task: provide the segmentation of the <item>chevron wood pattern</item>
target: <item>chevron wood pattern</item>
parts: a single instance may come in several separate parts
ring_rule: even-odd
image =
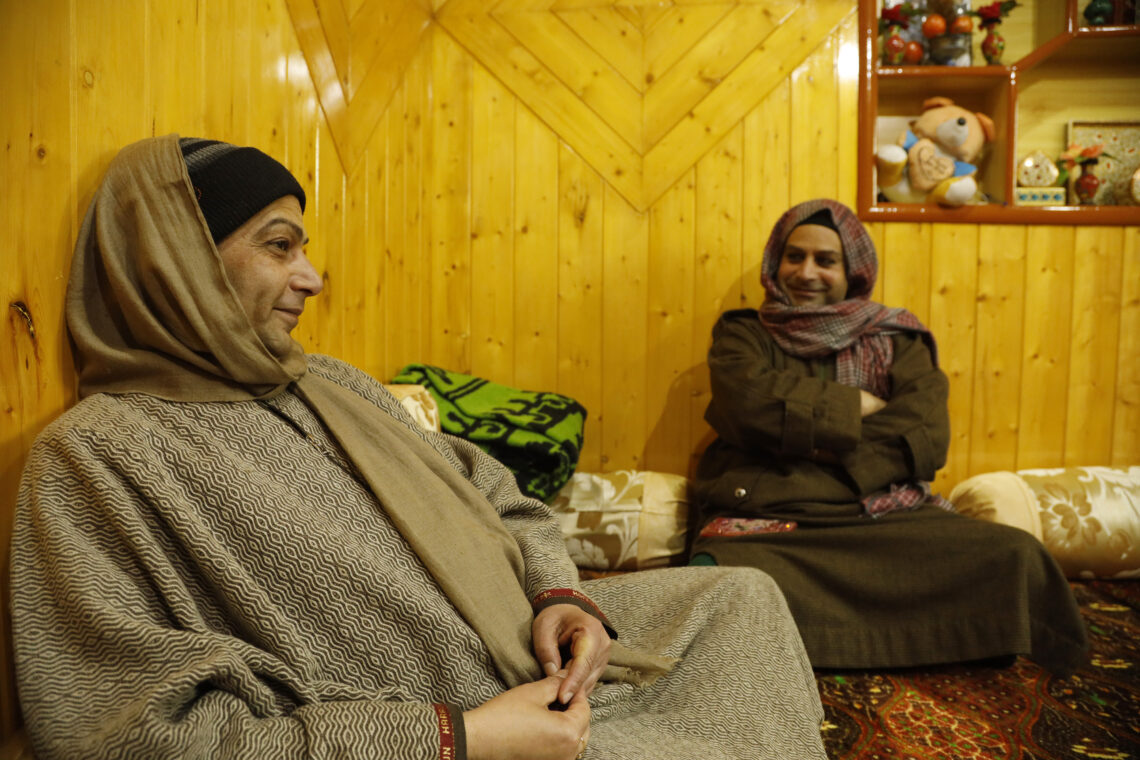
[[[437,21],[579,154],[638,211],[645,211],[819,45],[851,9],[848,1],[743,0],[695,4],[638,0],[499,0],[449,0],[436,14]]]
[[[357,166],[370,138],[403,78],[404,73],[430,23],[430,9],[425,0],[385,0],[381,2],[364,2],[360,0],[286,0],[290,15],[343,166],[348,174]]]

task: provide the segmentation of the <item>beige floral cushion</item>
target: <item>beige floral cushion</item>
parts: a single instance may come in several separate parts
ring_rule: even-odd
[[[440,431],[440,422],[439,411],[437,403],[425,386],[417,384],[392,384],[383,386],[399,400],[401,405],[413,418],[420,425],[426,429]]]
[[[1140,467],[1073,467],[1057,469],[1043,469],[988,473],[970,478],[956,486],[949,496],[959,512],[974,517],[1014,525],[1038,536],[1069,577],[1140,578]]]
[[[551,506],[561,523],[569,555],[580,568],[596,570],[631,570],[662,566],[678,561],[684,551],[688,514],[687,478],[677,475],[645,471],[620,471],[606,474],[576,473],[553,500]]]

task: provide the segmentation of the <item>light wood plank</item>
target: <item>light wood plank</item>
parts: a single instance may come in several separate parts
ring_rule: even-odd
[[[675,64],[686,56],[701,40],[709,30],[714,28],[732,9],[732,4],[716,4],[660,6],[662,13],[644,28],[644,76],[647,82],[655,83],[667,75]]]
[[[781,0],[770,5],[737,5],[706,33],[667,71],[657,77],[645,98],[645,146],[655,144],[671,131],[685,115],[715,89],[778,27],[779,19],[797,7],[791,0]]]
[[[878,262],[878,275],[870,299],[881,303],[884,301],[885,283],[884,269],[889,253],[886,249],[884,240],[887,224],[879,222],[864,224],[875,246]]]
[[[170,0],[149,3],[147,17],[147,73],[150,80],[148,109],[151,114],[153,135],[162,135],[175,132],[185,136],[202,136],[206,111],[204,86],[205,50],[205,30],[199,21],[200,0]]]
[[[691,431],[690,450],[695,460],[712,439],[712,433],[703,416],[711,396],[706,360],[713,325],[724,310],[737,307],[741,303],[742,237],[741,209],[743,126],[728,134],[696,167],[696,260],[693,273],[694,293],[692,363],[702,369],[693,375],[690,409]]]
[[[320,162],[321,131],[328,131],[318,107],[312,82],[305,71],[294,37],[290,37],[289,42],[295,64],[287,68],[288,85],[292,93],[291,101],[297,105],[290,115],[290,128],[287,134],[285,154],[278,157],[296,177],[306,195],[304,222],[312,243],[305,249],[309,258],[324,283],[330,280],[329,247],[318,237],[319,230],[317,222],[319,201],[318,167]],[[308,301],[299,325],[293,334],[308,351],[329,352],[330,335],[326,331],[333,303],[325,292]],[[333,164],[337,164],[334,152],[326,158]],[[339,279],[340,273],[333,265],[332,271]],[[343,283],[335,283],[334,288],[338,288]]]
[[[694,337],[691,325],[693,306],[693,275],[696,256],[696,182],[695,169],[683,176],[652,208],[649,217],[649,237],[647,355],[647,413],[649,422],[644,458],[646,469],[685,475],[689,470],[690,457],[685,444],[692,440],[690,400],[694,373]]]
[[[387,131],[383,139],[385,151],[383,169],[373,172],[372,181],[383,186],[385,205],[382,229],[384,252],[382,281],[380,287],[382,302],[382,327],[387,345],[381,378],[390,379],[406,365],[424,359],[411,348],[411,330],[425,320],[418,310],[420,306],[412,297],[417,285],[412,274],[408,241],[413,237],[413,222],[408,219],[407,204],[408,181],[412,173],[410,166],[411,152],[408,141],[420,131],[409,128],[407,116],[411,105],[412,85],[410,79],[395,94],[380,128]],[[372,140],[373,150],[379,151],[381,139],[378,133]]]
[[[318,244],[310,243],[311,258],[315,255],[314,264],[321,264],[320,272],[328,272],[324,279],[324,290],[317,300],[321,308],[317,313],[313,328],[319,329],[321,333],[312,335],[310,339],[319,350],[335,355],[344,355],[346,323],[354,318],[349,314],[354,288],[358,285],[350,277],[345,266],[345,210],[347,181],[338,161],[327,160],[328,155],[336,155],[332,133],[327,129],[320,129],[318,137],[318,155],[325,158],[317,165],[317,191],[312,215],[306,223],[315,227],[315,234],[309,234]]]
[[[1024,339],[1021,384],[1021,405],[1017,457],[1017,469],[1063,466],[1067,417],[1061,413],[1068,405],[1068,384],[1057,380],[1069,376],[1070,346],[1068,337],[1071,333],[1074,265],[1074,228],[1038,226],[1027,228]]]
[[[1074,244],[1073,313],[1068,407],[1064,462],[1067,467],[1111,462],[1113,412],[1118,357],[1123,265],[1122,251],[1123,241],[1121,229],[1108,227],[1083,227],[1076,230]]]
[[[517,42],[500,25],[480,23],[479,15],[486,13],[479,0],[450,0],[435,17],[439,24],[463,43],[485,65],[565,141],[583,156],[595,170],[622,192],[623,196],[640,208],[646,206],[642,200],[642,174],[640,157],[627,142],[557,80],[543,64]]]
[[[348,89],[350,77],[350,59],[352,43],[348,16],[341,0],[307,0],[313,4],[320,19],[321,26],[342,88]]]
[[[353,177],[354,184],[349,189],[355,208],[363,207],[361,241],[357,243],[349,242],[349,255],[360,256],[364,263],[360,286],[363,311],[361,318],[362,352],[359,366],[372,376],[382,381],[388,380],[386,360],[395,331],[385,318],[386,293],[384,289],[388,252],[386,244],[387,213],[389,208],[387,168],[388,138],[392,131],[391,124],[393,120],[402,121],[403,109],[385,112]]]
[[[256,85],[251,86],[248,107],[250,111],[250,144],[282,162],[287,160],[289,121],[293,107],[292,95],[288,82],[288,62],[293,51],[296,37],[291,27],[289,14],[284,3],[256,3],[253,12],[253,70],[251,74]]]
[[[470,368],[471,296],[470,245],[470,178],[472,62],[448,35],[434,35],[433,42],[431,121],[429,163],[428,168],[431,198],[430,234],[432,278],[430,288],[431,314],[430,362],[447,369],[463,372]]]
[[[4,93],[5,118],[0,121],[0,136],[6,148],[0,156],[0,184],[4,197],[0,208],[0,295],[6,316],[0,323],[0,565],[8,569],[13,515],[21,472],[34,437],[74,400],[74,378],[63,319],[64,287],[76,232],[73,142],[75,137],[70,116],[72,87],[81,86],[72,56],[75,29],[68,2],[38,4],[6,3],[0,28],[0,92]],[[8,608],[8,572],[2,573],[3,612],[0,619],[0,737],[9,737],[20,723],[11,650]]]
[[[856,207],[856,193],[858,173],[857,131],[851,127],[858,124],[858,89],[859,55],[858,11],[854,7],[838,28],[835,60],[838,107],[838,121],[839,137],[835,146],[837,158],[836,163],[838,185],[835,198],[852,209]]]
[[[615,7],[593,6],[555,12],[558,18],[586,44],[596,51],[600,57],[611,65],[631,87],[639,92],[644,92],[646,86],[643,55],[644,41],[641,31]]]
[[[836,44],[829,34],[791,75],[791,156],[801,158],[809,165],[803,166],[793,159],[790,174],[790,202],[794,204],[816,198],[836,198],[838,194],[838,167],[839,123],[835,64]]]
[[[328,42],[325,38],[320,19],[312,0],[284,0],[291,19],[293,28],[301,48],[327,121],[329,130],[333,133],[338,151],[343,151],[342,162],[345,166],[351,166],[353,157],[349,150],[351,144],[347,92],[340,80]],[[261,23],[260,18],[254,18],[250,20],[254,25]],[[254,34],[260,34],[259,28],[254,26]]]
[[[604,379],[602,403],[602,461],[608,469],[644,469],[644,449],[647,424],[646,392],[647,370],[646,366],[648,259],[648,215],[637,211],[610,186],[605,186],[604,249],[602,294],[605,331],[601,346]]]
[[[939,471],[933,485],[933,491],[945,494],[968,475],[971,439],[970,426],[975,369],[976,317],[975,303],[978,271],[978,230],[974,225],[936,224],[931,226],[930,266],[931,274],[930,315],[926,324],[937,342],[939,365],[948,378],[950,385],[948,408],[950,423],[950,440],[946,466]]]
[[[1020,409],[1020,379],[1023,336],[1022,322],[1025,274],[1025,228],[1013,225],[981,227],[979,241],[979,263],[976,320],[977,329],[975,363],[974,394],[971,424],[971,450],[969,474],[1015,469]]]
[[[529,10],[521,13],[496,13],[496,19],[531,52],[542,52],[541,61],[561,83],[605,122],[614,132],[637,150],[642,150],[641,129],[641,114],[639,109],[629,107],[640,99],[640,92],[630,84],[611,63],[592,48],[556,15],[537,13]]]
[[[726,135],[752,107],[791,72],[843,18],[850,6],[840,0],[820,0],[802,7],[777,28],[738,66],[645,155],[642,197],[651,203],[668,187],[684,168],[691,166],[707,149],[709,139]]]
[[[1121,299],[1119,358],[1114,409],[1113,442],[1111,465],[1116,466],[1132,466],[1140,461],[1140,227],[1124,229],[1122,290]]]
[[[558,293],[559,263],[557,246],[551,243],[558,240],[559,203],[559,146],[557,136],[528,109],[520,105],[516,109],[516,140],[514,228],[515,309],[515,381],[519,387],[531,390],[552,390],[558,386],[558,299],[554,295]]]
[[[744,120],[743,149],[744,160],[743,191],[743,260],[742,305],[758,308],[764,301],[761,266],[765,247],[777,220],[790,206],[789,195],[790,159],[790,83],[786,80],[774,88],[768,95]]]
[[[369,295],[370,269],[382,265],[382,258],[373,252],[369,235],[370,217],[375,211],[369,195],[367,179],[371,169],[367,150],[358,161],[357,170],[344,177],[344,226],[341,274],[344,284],[345,297],[341,347],[337,354],[359,368],[369,371],[369,345],[376,340],[368,314],[368,304],[375,301]]]
[[[509,386],[514,385],[514,262],[512,211],[514,199],[515,149],[515,97],[481,66],[476,66],[473,73],[472,92],[472,117],[471,280],[472,284],[471,329],[471,373]]]
[[[587,472],[606,471],[604,467],[601,429],[603,377],[600,354],[603,338],[603,315],[602,292],[604,237],[604,182],[580,157],[563,145],[559,150],[558,284],[559,362],[557,391],[578,401],[587,409],[584,446],[579,458],[578,469]]]
[[[930,310],[931,262],[931,225],[922,223],[893,223],[885,226],[883,246],[888,253],[884,262],[881,256],[880,277],[883,281],[882,303],[891,307],[902,307],[911,311],[923,323],[928,322]]]
[[[206,2],[204,17],[205,46],[209,54],[203,54],[204,80],[209,86],[203,96],[209,107],[203,106],[203,137],[228,141],[238,145],[249,145],[249,95],[251,84],[249,75],[252,65],[252,9],[249,3]]]
[[[391,324],[407,337],[404,362],[421,361],[430,353],[430,321],[426,317],[431,316],[428,303],[431,274],[431,244],[429,240],[431,208],[430,183],[428,179],[430,140],[423,125],[428,124],[431,111],[431,65],[435,35],[428,31],[432,45],[423,47],[411,61],[406,72],[404,153],[405,173],[403,218],[390,217],[393,225],[403,224],[407,230],[404,240],[404,253],[406,261],[403,303],[404,309]],[[398,362],[392,369],[404,366]]]
[[[347,89],[349,100],[354,98],[362,81],[373,66],[390,66],[397,63],[385,50],[387,44],[392,41],[398,17],[412,13],[427,14],[421,7],[407,0],[400,2],[365,2],[357,13],[351,13],[349,19],[350,50]]]
[[[401,81],[408,63],[422,44],[430,22],[430,18],[416,7],[409,4],[408,11],[396,19],[381,54],[384,58],[367,69],[351,98],[351,116],[349,123],[347,149],[341,146],[341,155],[347,170],[351,171],[368,144],[379,120],[388,107],[394,93]]]

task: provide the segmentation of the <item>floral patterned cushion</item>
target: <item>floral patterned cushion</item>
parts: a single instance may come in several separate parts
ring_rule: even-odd
[[[570,556],[580,568],[595,570],[634,570],[667,565],[679,560],[684,551],[688,514],[687,478],[677,475],[646,471],[620,471],[606,474],[575,473],[552,501],[551,506],[560,521]]]
[[[425,386],[417,384],[392,384],[383,386],[400,401],[401,406],[412,416],[415,421],[425,429],[437,431],[441,430],[439,411],[437,403]]]
[[[987,473],[970,478],[956,486],[949,496],[959,512],[975,517],[1017,526],[1037,536],[1071,578],[1140,578],[1140,467],[1072,467]]]

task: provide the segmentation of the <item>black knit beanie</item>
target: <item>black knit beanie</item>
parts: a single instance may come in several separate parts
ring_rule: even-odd
[[[256,148],[235,146],[224,142],[195,138],[180,138],[180,145],[197,200],[215,243],[219,242],[271,203],[287,195],[295,195],[303,212],[306,201],[304,192],[295,178],[282,164]]]

